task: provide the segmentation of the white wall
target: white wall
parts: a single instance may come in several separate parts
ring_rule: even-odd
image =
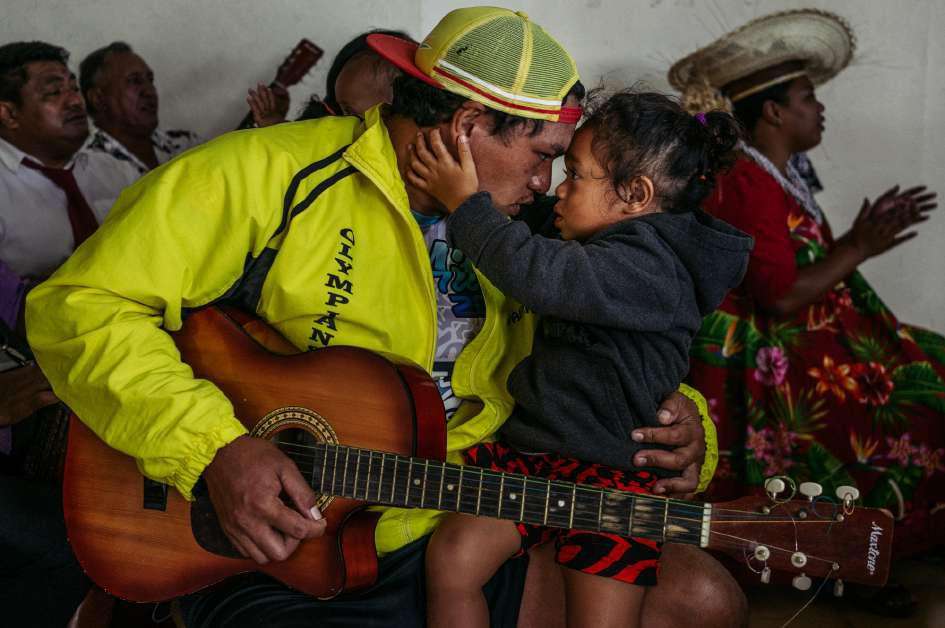
[[[827,188],[819,197],[838,235],[848,228],[864,196],[873,197],[893,184],[927,183],[945,193],[945,24],[945,2],[938,0],[639,0],[508,0],[506,6],[526,11],[572,51],[587,85],[625,86],[642,80],[655,89],[669,90],[664,76],[671,62],[750,19],[774,11],[812,6],[837,12],[851,22],[859,43],[853,64],[819,92],[828,115],[824,144],[811,154]],[[155,69],[160,84],[162,125],[195,129],[207,137],[227,129],[243,116],[245,89],[254,82],[271,80],[276,66],[302,36],[309,38],[326,50],[326,57],[292,94],[296,103],[313,91],[321,92],[330,57],[354,34],[372,27],[401,28],[420,38],[450,9],[473,3],[444,0],[385,0],[375,1],[278,0],[267,5],[252,0],[99,0],[5,0],[0,20],[0,42],[38,38],[64,45],[73,52],[74,65],[92,49],[119,38],[130,42]],[[864,265],[862,270],[901,319],[945,332],[945,258],[940,243],[945,241],[944,214],[924,224],[917,239]]]

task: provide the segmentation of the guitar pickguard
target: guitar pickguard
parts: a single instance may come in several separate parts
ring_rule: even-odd
[[[275,409],[260,420],[250,434],[255,437],[274,441],[277,445],[285,443],[301,446],[313,446],[316,442],[338,444],[337,436],[326,419],[310,409],[296,406]],[[205,486],[201,479],[194,491],[195,501],[191,507],[191,527],[196,541],[206,551],[223,556],[235,558],[244,558],[232,545],[223,531],[211,502]],[[316,506],[324,512],[334,498],[330,494],[316,494]]]

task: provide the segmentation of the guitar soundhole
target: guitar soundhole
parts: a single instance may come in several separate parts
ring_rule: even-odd
[[[324,512],[334,498],[330,495],[318,493],[318,486],[322,471],[315,463],[315,445],[324,443],[337,445],[338,441],[337,436],[328,421],[316,412],[307,408],[296,406],[275,409],[257,423],[252,432],[253,436],[272,440],[291,459],[295,462],[303,476],[316,490],[316,506]]]

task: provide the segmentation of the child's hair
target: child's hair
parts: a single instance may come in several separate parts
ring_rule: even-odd
[[[648,176],[653,182],[657,198],[663,210],[672,213],[684,213],[697,208],[713,189],[717,173],[729,167],[735,160],[734,148],[742,133],[741,127],[731,115],[717,111],[694,115],[688,114],[675,99],[659,93],[625,90],[591,104],[591,111],[585,125],[593,131],[592,147],[596,157],[604,167],[616,190],[637,176]]]

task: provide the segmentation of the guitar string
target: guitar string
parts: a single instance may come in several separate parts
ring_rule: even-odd
[[[622,524],[619,528],[602,522],[596,517],[585,518],[578,510],[571,520],[570,527],[582,529],[607,531],[625,536],[647,536],[658,539],[681,541],[687,540],[694,544],[698,541],[701,546],[702,527],[703,519],[692,519],[673,515],[666,518],[665,522],[661,522],[662,517],[655,513],[648,517],[639,511],[634,513],[636,520],[628,531],[624,530]],[[533,508],[522,509],[527,515],[526,520],[531,519],[548,525],[548,521],[543,521],[544,508],[539,506],[537,510]],[[716,539],[715,547],[733,547],[741,550],[752,549],[749,545],[739,542],[727,542],[723,539]],[[700,528],[680,531],[667,529],[668,524],[678,524],[685,521],[696,523]],[[352,482],[344,484],[341,489],[342,493],[350,492],[352,498],[357,499],[357,487],[352,476]],[[471,504],[464,502],[464,495],[460,494],[459,499],[460,512],[464,507],[471,511]],[[365,500],[370,500],[369,477],[365,477]],[[717,536],[733,536],[710,529],[710,534]],[[619,496],[625,498],[635,494],[620,492]],[[466,495],[466,501],[471,502],[474,496]],[[394,501],[397,501],[396,486],[391,486],[395,491]],[[404,486],[404,499],[407,499],[407,487]],[[483,515],[488,515],[489,506],[487,504],[486,511]],[[481,501],[481,496],[476,495],[477,501]],[[425,507],[422,501],[418,506]],[[567,527],[559,523],[558,527]],[[555,522],[550,521],[552,528]],[[609,517],[614,515],[608,511]]]
[[[677,507],[693,509],[695,515],[703,511],[705,503],[684,501],[628,491],[595,487],[589,485],[577,484],[580,490],[593,493],[603,493],[609,495],[626,495],[638,496],[642,500],[654,505],[666,502]],[[750,511],[727,508],[721,508],[709,503],[712,508],[714,520],[723,520],[727,517],[743,517],[747,516],[756,518],[758,523],[788,523],[795,519],[788,516],[781,518]],[[319,451],[323,451],[323,455],[331,455],[326,447],[345,448],[356,455],[368,454],[372,459],[388,452],[379,452],[342,445],[323,445],[314,447],[293,443],[280,443],[280,445]],[[484,478],[501,480],[503,473],[466,464],[465,467],[482,473]],[[574,484],[553,480],[548,480],[539,476],[526,476],[540,482],[547,482],[556,487],[569,489]],[[390,453],[391,457],[402,461],[419,460],[405,455]],[[441,461],[433,461],[441,469],[452,470],[456,467],[444,466],[454,464]],[[803,522],[834,523],[834,519],[810,519]],[[300,454],[314,460],[320,460],[320,456]],[[521,474],[505,473],[506,479]],[[833,501],[827,501],[832,505],[837,506]]]
[[[499,479],[504,475],[507,479],[516,476],[532,478],[536,481],[549,483],[556,487],[570,489],[571,485],[576,485],[586,492],[622,495],[624,494],[639,495],[651,504],[661,504],[665,502],[701,512],[704,508],[703,503],[671,499],[644,493],[636,493],[596,487],[584,484],[570,483],[543,478],[539,476],[524,476],[520,474],[499,472],[472,465],[463,465],[468,469],[472,469],[483,474],[484,478]],[[321,449],[327,449],[327,447],[334,447],[338,450],[345,448],[352,452],[368,453],[372,458],[382,454],[372,451],[343,445],[322,445]],[[740,515],[758,515],[750,511],[717,508],[713,507],[717,513],[734,513]],[[453,463],[448,463],[441,461],[433,461],[443,469],[454,470]],[[318,450],[320,447],[313,447],[292,443],[283,443],[281,444],[307,449]],[[403,461],[418,460],[407,456],[392,453],[391,456]],[[312,459],[320,460],[319,456],[308,456]],[[326,450],[324,455],[331,455]]]
[[[697,503],[666,499],[628,491],[601,489],[584,485],[576,485],[584,494],[604,494],[624,500],[631,497],[649,505],[659,505],[669,501],[677,504],[677,508],[683,508],[691,510],[693,515],[700,516],[704,514],[704,506]],[[797,520],[789,516],[781,517],[767,515],[746,511],[728,511],[713,506],[713,520],[721,522],[729,521],[729,517],[736,516],[739,523],[796,523]],[[502,483],[502,473],[482,469],[478,467],[470,467],[482,472],[483,480],[483,488],[494,489],[496,477]],[[570,492],[574,485],[570,483],[558,483],[539,477],[528,477],[536,482],[553,484]],[[800,522],[811,523],[832,524],[834,520],[818,519],[807,519]],[[485,493],[478,499],[499,499],[498,495],[493,497]],[[747,521],[741,518],[747,515],[754,517],[758,521]],[[505,480],[514,479],[514,474],[505,474]],[[439,467],[440,471],[450,470],[450,467]],[[398,460],[411,460],[405,457],[396,456]],[[371,450],[361,450],[362,452],[372,454]],[[318,460],[316,456],[310,456],[314,460]],[[525,476],[520,476],[519,481],[523,480]],[[355,450],[349,448],[349,452]],[[729,512],[735,514],[725,514]]]
[[[654,513],[653,519],[647,520],[642,513],[634,513],[634,516],[640,517],[637,523],[630,526],[630,536],[661,536],[666,539],[678,540],[680,535],[675,531],[667,531],[665,524],[660,523],[658,513]],[[757,545],[756,541],[711,529],[709,531],[710,536],[720,537],[715,544],[716,547],[726,547],[745,550]],[[342,485],[341,492],[346,492],[349,488],[353,499],[357,499],[357,480],[352,476],[350,485],[346,482]],[[673,521],[685,521],[702,524],[703,519],[693,519],[674,515],[667,518]],[[540,507],[536,510],[526,507],[521,511],[531,516],[538,516],[545,512],[544,507]],[[372,451],[349,448],[345,452],[349,454],[354,450],[358,456],[366,452],[371,459],[376,453]],[[766,545],[769,549],[787,554],[793,554],[792,550],[772,545]],[[365,500],[369,500],[370,486],[369,488],[370,478],[365,475]],[[601,526],[598,519],[592,519],[587,522],[594,523],[587,528],[600,530]],[[809,559],[833,564],[833,561],[812,555],[808,555]],[[691,530],[684,534],[698,538],[701,537],[701,530]],[[632,497],[641,495],[629,492],[617,493],[621,497]],[[464,495],[460,494],[459,499],[460,508],[462,507]],[[829,523],[831,522],[803,521],[799,523]],[[406,501],[408,488],[405,484],[404,488]],[[399,460],[407,458],[399,455],[394,456]],[[392,486],[392,488],[396,499],[396,486]],[[756,523],[750,521],[738,522],[741,523]],[[309,456],[312,460],[316,460],[316,456]],[[466,495],[467,500],[473,496]],[[334,484],[337,482],[333,482],[332,488],[334,492]],[[410,480],[409,474],[405,479]],[[477,500],[482,498],[478,494]],[[422,500],[419,507],[423,507]],[[446,469],[441,467],[441,472]],[[578,518],[576,513],[574,519]]]

